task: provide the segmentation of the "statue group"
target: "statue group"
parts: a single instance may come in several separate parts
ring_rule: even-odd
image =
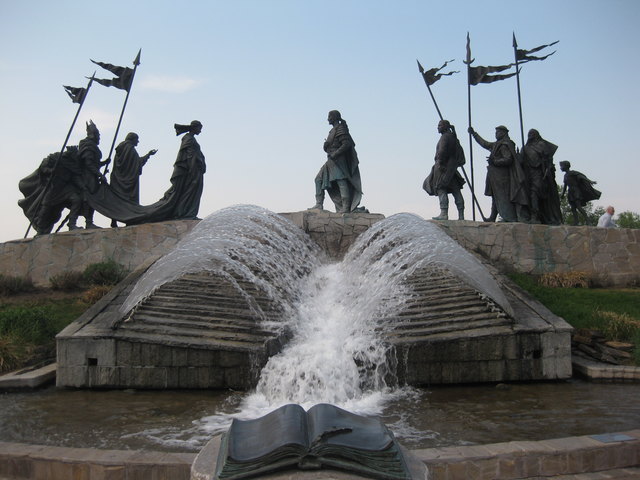
[[[205,158],[195,137],[202,131],[202,123],[196,120],[187,125],[175,124],[176,135],[183,135],[179,150],[170,179],[170,186],[161,199],[153,204],[144,206],[139,203],[139,180],[143,167],[156,150],[152,150],[140,157],[136,150],[139,140],[139,135],[131,131],[116,149],[113,170],[108,181],[101,169],[109,164],[109,160],[103,160],[100,148],[100,133],[96,125],[90,121],[86,127],[86,137],[76,146],[68,146],[63,153],[51,153],[42,161],[38,169],[19,183],[19,188],[25,197],[17,202],[38,234],[50,233],[66,208],[69,213],[60,225],[58,231],[66,222],[69,230],[79,229],[77,222],[79,216],[85,217],[85,228],[90,229],[98,228],[93,221],[94,212],[97,211],[112,220],[111,226],[116,227],[118,221],[128,225],[182,219],[196,219],[204,184],[203,177],[206,170]]]
[[[470,126],[468,131],[477,143],[490,152],[487,161],[487,169],[484,194],[492,199],[490,214],[484,221],[495,222],[499,217],[502,222],[519,222],[554,225],[563,223],[558,187],[555,178],[556,171],[553,159],[557,146],[541,137],[537,129],[531,129],[528,133],[528,138],[521,153],[517,150],[514,142],[510,139],[507,127],[500,125],[495,128],[495,142],[485,140]],[[435,162],[429,175],[423,183],[423,189],[430,195],[439,197],[440,213],[434,220],[448,220],[448,194],[453,195],[458,211],[458,219],[464,220],[464,202],[461,191],[465,182],[457,170],[464,164],[464,154],[452,125],[446,120],[440,120],[437,131],[442,135],[436,147]],[[582,220],[586,225],[586,213],[583,208],[588,201],[600,198],[600,193],[592,187],[594,183],[581,173],[569,170],[570,162],[560,162],[561,169],[565,172],[563,194],[569,190],[568,200],[573,213],[574,225],[579,222],[578,212],[582,215]]]
[[[83,215],[86,229],[98,228],[93,220],[95,210],[111,220],[111,227],[117,227],[119,221],[127,225],[182,219],[196,219],[204,186],[205,158],[196,139],[202,130],[202,123],[194,119],[189,125],[174,124],[176,135],[183,135],[170,180],[170,186],[161,199],[150,205],[140,205],[140,177],[145,164],[158,151],[153,149],[141,157],[136,150],[139,140],[138,134],[131,131],[116,149],[110,180],[105,176],[110,160],[102,160],[99,130],[93,122],[86,123],[86,137],[76,146],[69,146],[62,154],[54,153],[47,156],[37,170],[20,182],[19,187],[25,197],[18,202],[38,234],[50,233],[66,208],[69,212],[56,231],[66,223],[69,230],[78,229],[77,218]],[[495,128],[495,141],[486,141],[470,126],[468,131],[479,145],[488,150],[485,194],[492,198],[491,211],[487,221],[522,222],[557,225],[563,222],[553,160],[557,146],[541,137],[537,130],[531,129],[522,152],[518,152],[504,125]],[[357,153],[348,126],[338,110],[330,110],[327,120],[332,127],[323,145],[327,158],[315,178],[315,205],[310,209],[324,209],[325,192],[329,195],[338,213],[367,212],[360,204],[363,194]],[[440,213],[435,220],[449,220],[449,195],[453,196],[460,220],[464,220],[465,203],[462,194],[465,181],[458,171],[465,163],[465,156],[453,125],[443,119],[438,124],[439,140],[437,144],[434,164],[422,187],[429,195],[438,197]],[[563,195],[567,192],[575,223],[586,218],[584,207],[588,201],[599,198],[600,194],[586,176],[570,169],[570,162],[560,162],[561,169],[565,173]]]

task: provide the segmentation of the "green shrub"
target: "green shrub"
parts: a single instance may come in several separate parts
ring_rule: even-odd
[[[84,288],[83,281],[83,272],[65,271],[51,277],[50,282],[51,288],[55,290],[68,291],[75,291],[80,290]]]
[[[0,295],[11,295],[19,293],[32,291],[36,289],[35,288],[31,279],[29,278],[4,275],[0,274]]]
[[[40,344],[52,339],[59,330],[52,320],[52,313],[51,308],[37,306],[31,307],[16,306],[4,309],[0,312],[0,337],[14,337],[18,340],[28,343]]]
[[[110,259],[108,261],[92,264],[87,266],[83,273],[83,279],[86,285],[115,285],[125,278],[128,273],[125,267]]]

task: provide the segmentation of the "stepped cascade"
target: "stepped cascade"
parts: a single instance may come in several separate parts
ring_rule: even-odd
[[[384,396],[401,385],[569,378],[570,374],[570,327],[445,235],[436,225],[411,214],[399,214],[377,222],[357,237],[341,261],[331,261],[309,235],[283,217],[255,206],[232,206],[203,219],[168,255],[135,271],[98,304],[58,335],[58,385],[80,387],[137,388],[222,388],[255,389],[249,403],[274,407],[287,402],[306,404],[328,402],[346,406],[373,395]]]

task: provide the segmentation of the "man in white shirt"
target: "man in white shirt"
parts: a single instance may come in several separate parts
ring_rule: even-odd
[[[610,228],[615,228],[618,226],[614,223],[612,218],[615,212],[614,207],[612,206],[608,206],[605,213],[599,218],[598,222],[597,227]]]

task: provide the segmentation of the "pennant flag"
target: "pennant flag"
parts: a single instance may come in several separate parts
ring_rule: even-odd
[[[519,72],[508,73],[510,74],[494,75],[489,75],[489,74],[503,71],[511,68],[514,64],[507,64],[509,65],[497,66],[487,66],[469,67],[469,85],[476,85],[480,83],[491,83],[512,77]]]
[[[482,66],[472,67],[469,65],[476,60],[471,58],[470,38],[467,32],[466,55],[466,60],[463,62],[468,65],[468,79],[469,85],[476,85],[480,83],[491,83],[497,81],[506,79],[516,75],[518,71],[509,74],[497,75],[488,75],[490,74],[504,71],[512,67],[514,64],[503,65],[499,66]]]
[[[71,99],[73,103],[78,103],[78,104],[82,103],[87,93],[87,89],[85,88],[65,86],[63,84],[63,87]]]
[[[112,79],[101,79],[95,78],[95,81],[104,86],[110,87],[111,86],[128,91],[131,86],[133,78],[134,70],[130,68],[117,66],[107,63],[90,60],[94,63],[116,75],[116,77]]]
[[[437,73],[441,70],[447,65],[455,60],[446,61],[441,67],[433,68],[425,71],[419,61],[417,61],[419,70],[428,86],[431,86],[443,76],[449,76],[455,73],[459,73],[459,71],[453,71],[446,73]]]
[[[543,60],[556,53],[555,51],[541,57],[537,56],[529,55],[543,49],[555,45],[560,41],[556,41],[549,44],[539,46],[529,50],[519,49],[517,47],[517,43],[514,34],[513,39],[513,45],[516,50],[516,60],[519,62],[525,62],[537,60]]]

